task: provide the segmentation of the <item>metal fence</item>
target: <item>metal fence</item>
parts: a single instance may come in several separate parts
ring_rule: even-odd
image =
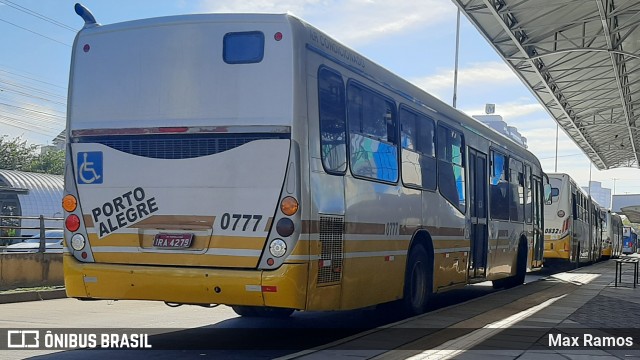
[[[7,246],[20,243],[31,238],[39,238],[39,246],[36,252],[44,252],[46,248],[46,240],[63,239],[61,235],[53,236],[47,233],[47,230],[63,230],[63,218],[51,217],[45,217],[41,215],[36,217],[22,216],[0,216],[0,249],[5,250]]]

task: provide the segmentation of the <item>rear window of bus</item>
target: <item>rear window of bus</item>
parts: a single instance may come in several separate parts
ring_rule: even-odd
[[[258,63],[262,61],[264,54],[264,33],[257,31],[252,31],[250,32],[236,32],[224,34],[223,42],[223,58],[226,63],[231,64],[237,64]]]

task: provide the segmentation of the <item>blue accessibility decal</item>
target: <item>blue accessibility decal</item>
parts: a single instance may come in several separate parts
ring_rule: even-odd
[[[79,152],[77,155],[77,180],[79,184],[103,184],[103,152]]]

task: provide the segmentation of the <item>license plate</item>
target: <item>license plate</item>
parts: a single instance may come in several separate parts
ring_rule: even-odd
[[[182,234],[172,234],[162,233],[156,235],[154,239],[153,245],[154,247],[169,248],[186,248],[190,246],[193,238],[193,234],[186,233]]]

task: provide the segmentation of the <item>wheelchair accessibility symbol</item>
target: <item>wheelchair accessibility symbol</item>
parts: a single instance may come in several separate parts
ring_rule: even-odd
[[[103,152],[80,152],[77,154],[78,174],[77,180],[79,184],[103,184]]]

